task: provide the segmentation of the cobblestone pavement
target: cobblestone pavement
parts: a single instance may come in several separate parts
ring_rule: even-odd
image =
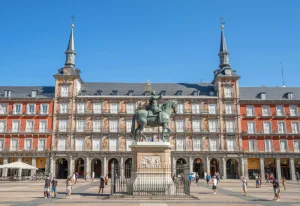
[[[153,205],[158,206],[202,205],[211,205],[215,206],[220,205],[241,205],[245,206],[250,205],[252,206],[257,205],[289,205],[293,206],[300,205],[300,183],[288,181],[286,190],[285,192],[281,186],[281,198],[280,202],[276,202],[272,201],[273,197],[273,189],[271,184],[263,183],[262,188],[255,188],[255,184],[253,180],[248,183],[248,195],[244,196],[242,192],[242,183],[238,180],[222,180],[218,187],[218,192],[216,195],[212,194],[212,185],[207,186],[205,181],[200,179],[198,187],[193,181],[191,188],[191,192],[192,198],[181,198],[175,197],[171,199],[152,199],[147,198],[143,199],[125,198],[109,198],[110,188],[108,185],[104,190],[105,195],[98,195],[99,180],[94,182],[81,180],[79,184],[74,185],[71,197],[71,199],[65,199],[65,187],[64,180],[59,180],[57,189],[58,193],[57,198],[53,199],[44,199],[43,194],[43,187],[44,183],[42,181],[10,182],[0,182],[0,206],[9,205],[23,206],[24,205],[40,205],[47,206],[62,205],[66,206],[85,205],[116,205],[149,206]]]

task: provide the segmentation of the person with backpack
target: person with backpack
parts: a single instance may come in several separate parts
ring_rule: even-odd
[[[209,174],[207,172],[206,178],[207,186],[209,186],[209,183],[211,178]]]
[[[273,185],[274,192],[274,196],[273,200],[278,201],[280,201],[280,192],[279,183],[277,179],[275,178],[274,178],[272,183]]]

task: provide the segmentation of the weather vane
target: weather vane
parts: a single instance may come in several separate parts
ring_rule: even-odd
[[[224,19],[222,16],[219,18],[220,20],[221,27],[223,30],[225,22],[223,21]]]
[[[72,19],[72,28],[74,28],[74,22],[75,16],[73,14],[70,18]]]

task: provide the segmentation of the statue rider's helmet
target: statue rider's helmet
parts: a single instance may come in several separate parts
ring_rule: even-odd
[[[152,93],[152,95],[156,95],[155,90],[153,90]]]

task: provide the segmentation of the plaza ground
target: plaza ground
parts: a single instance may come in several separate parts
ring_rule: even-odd
[[[281,198],[280,202],[276,202],[272,201],[273,197],[273,189],[271,184],[263,183],[261,188],[255,188],[255,183],[252,179],[248,184],[248,195],[244,196],[242,192],[242,184],[240,180],[222,180],[218,187],[218,194],[212,194],[211,184],[208,188],[204,180],[199,180],[199,187],[193,182],[191,186],[191,194],[192,198],[180,198],[176,197],[167,199],[147,198],[140,199],[128,198],[110,198],[110,185],[106,186],[104,190],[105,195],[98,195],[99,183],[99,179],[93,182],[80,179],[80,183],[75,185],[74,185],[71,199],[65,199],[65,180],[59,180],[57,189],[58,194],[56,199],[44,199],[43,194],[43,190],[44,182],[42,181],[5,182],[0,182],[0,206],[9,205],[44,205],[42,206],[59,205],[71,206],[78,205],[119,205],[148,206],[153,205],[157,206],[202,205],[253,205],[294,205],[292,206],[300,205],[300,182],[293,181],[287,181],[287,188],[286,192],[281,185]]]

